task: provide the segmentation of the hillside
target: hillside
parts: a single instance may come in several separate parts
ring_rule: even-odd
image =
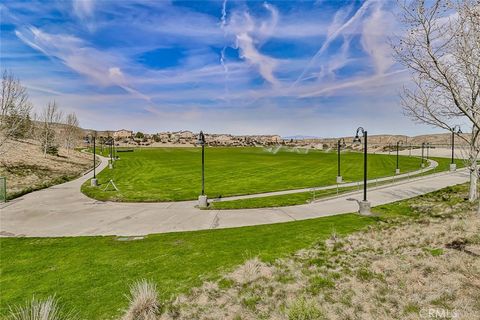
[[[9,141],[7,147],[8,153],[0,156],[0,177],[7,177],[7,198],[13,198],[29,192],[73,179],[91,167],[91,156],[74,150],[67,151],[66,149],[60,148],[58,157],[50,155],[44,156],[37,141],[31,140],[25,140],[23,141]]]
[[[438,145],[449,146],[451,143],[451,133],[443,133],[441,134],[433,134],[413,136],[399,135],[369,135],[368,140],[369,144],[373,146],[388,146],[389,144],[394,145],[398,140],[405,144],[420,145],[425,142],[426,143],[430,143],[432,145]],[[306,139],[298,140],[297,143],[322,143],[330,145],[336,144],[339,138],[335,137],[336,138],[326,138]],[[342,137],[348,145],[353,139],[353,135],[348,137]],[[456,144],[463,144],[464,141],[456,137]]]

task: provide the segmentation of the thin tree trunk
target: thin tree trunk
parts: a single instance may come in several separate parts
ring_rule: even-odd
[[[470,169],[470,182],[469,197],[469,201],[473,202],[474,201],[478,199],[478,167],[476,161],[471,164]]]

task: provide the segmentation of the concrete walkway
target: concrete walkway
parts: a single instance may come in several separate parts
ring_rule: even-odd
[[[51,236],[140,235],[155,233],[198,230],[256,225],[275,223],[314,218],[357,211],[357,203],[347,200],[352,194],[344,195],[331,199],[291,207],[231,210],[200,210],[194,207],[196,201],[160,203],[121,203],[96,201],[85,196],[79,191],[81,184],[91,178],[92,172],[76,180],[25,195],[0,207],[0,236],[8,236],[47,237]],[[468,181],[468,174],[464,169],[454,173],[438,173],[406,182],[404,181],[369,191],[369,200],[374,206],[409,198]],[[103,160],[97,171],[104,169],[108,163]],[[356,198],[361,199],[361,192],[354,193]]]

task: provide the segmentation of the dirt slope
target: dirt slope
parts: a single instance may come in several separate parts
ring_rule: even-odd
[[[7,147],[8,153],[0,156],[0,177],[7,177],[7,197],[12,198],[31,191],[39,189],[70,180],[78,176],[90,168],[92,162],[90,156],[78,151],[70,150],[68,153],[66,149],[61,148],[59,152],[59,156],[43,155],[39,143],[33,140],[27,140],[23,141],[10,141]]]

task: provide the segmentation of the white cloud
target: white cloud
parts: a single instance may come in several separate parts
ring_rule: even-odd
[[[234,13],[227,27],[228,31],[234,34],[236,41],[235,45],[240,50],[241,56],[251,64],[256,66],[260,74],[265,80],[274,85],[280,84],[274,73],[277,63],[275,59],[264,54],[263,54],[258,50],[257,45],[269,38],[274,31],[279,19],[278,12],[274,7],[266,3],[264,4],[265,10],[268,10],[271,16],[270,20],[262,21],[258,24],[248,12]]]
[[[93,15],[95,2],[94,0],[73,0],[73,3],[72,3],[74,11],[77,16],[82,19],[89,18]]]
[[[382,10],[382,3],[376,3],[372,13],[364,20],[362,28],[362,45],[364,49],[372,58],[377,73],[382,74],[388,70],[394,63],[392,56],[392,51],[388,42],[387,36],[392,33],[393,26],[392,25],[395,18],[392,14]]]

